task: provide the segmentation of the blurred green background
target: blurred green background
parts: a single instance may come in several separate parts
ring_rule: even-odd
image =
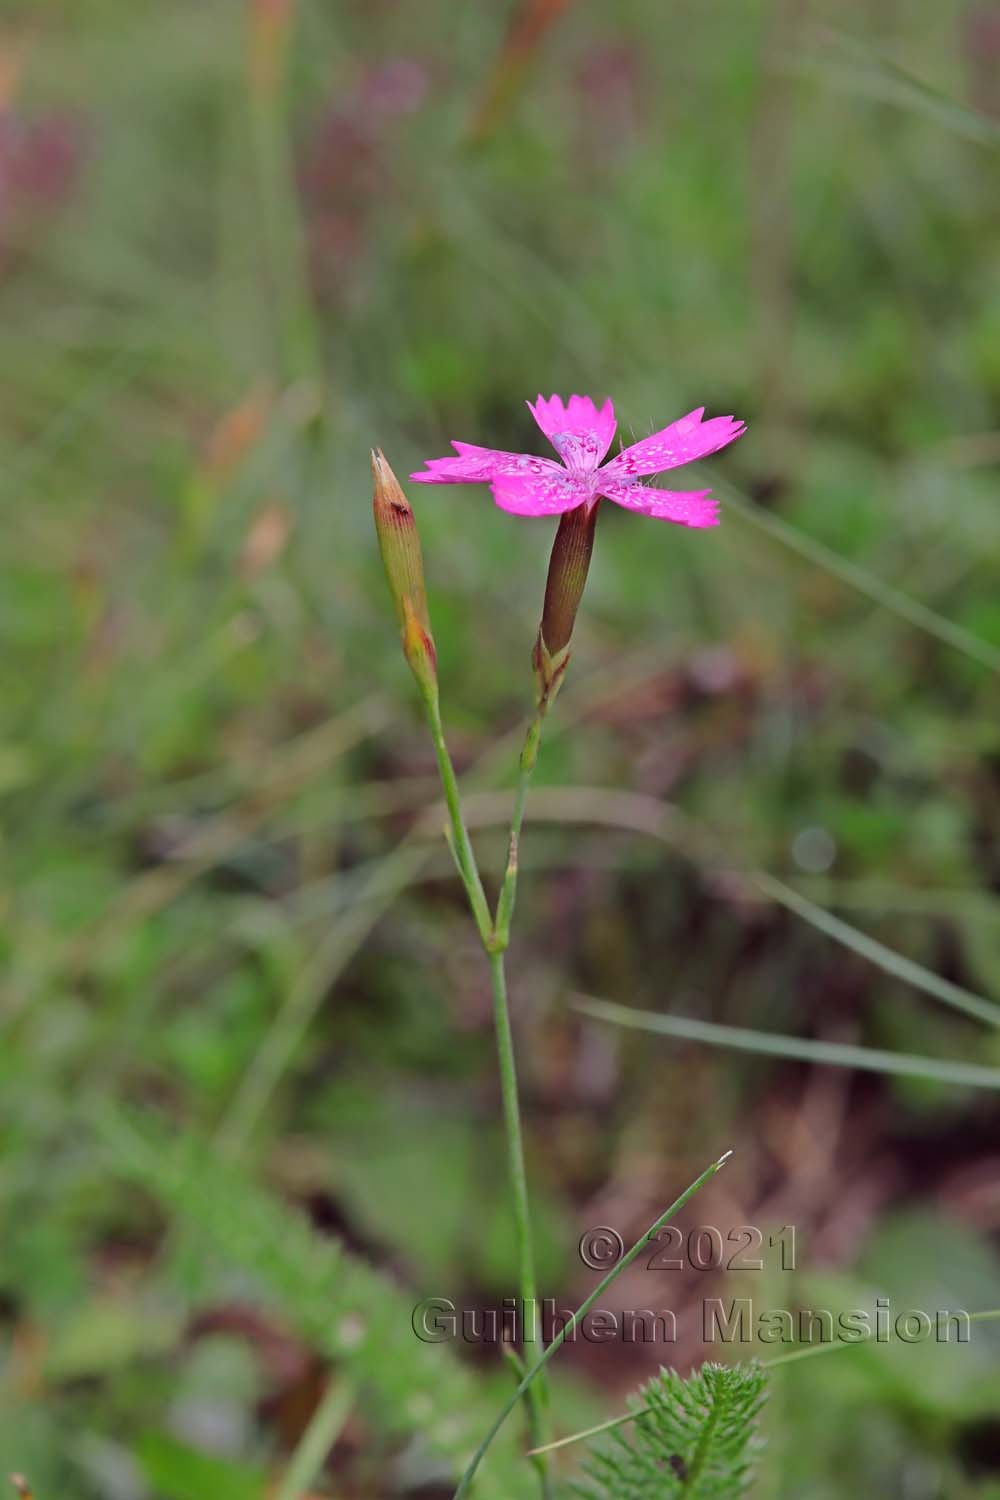
[[[6,971],[0,1019],[0,1468],[26,1472],[39,1500],[223,1500],[276,1494],[321,1401],[313,1496],[438,1498],[510,1383],[496,1348],[420,1345],[409,1324],[421,1296],[496,1307],[514,1283],[487,974],[437,829],[435,767],[398,642],[371,530],[368,448],[379,443],[401,477],[454,439],[543,452],[524,402],[539,391],[613,396],[626,442],[700,405],[747,419],[748,436],[679,483],[712,482],[725,505],[719,531],[695,533],[605,507],[570,673],[548,728],[527,825],[511,979],[544,1294],[578,1301],[595,1283],[575,1249],[582,1230],[607,1223],[628,1239],[726,1146],[738,1154],[683,1224],[796,1226],[797,1270],[630,1272],[614,1289],[624,1305],[677,1310],[676,1347],[576,1346],[555,1364],[555,1422],[565,1432],[614,1412],[661,1360],[685,1370],[709,1356],[698,1327],[705,1295],[752,1295],[759,1306],[1000,1306],[1000,1114],[990,1089],[811,1065],[617,1029],[572,1010],[574,994],[772,1033],[1000,1067],[998,1031],[927,993],[937,977],[987,1001],[1000,993],[1000,593],[1000,191],[1000,6],[947,0],[517,1],[492,6],[343,0],[7,0],[0,11],[0,279],[4,525],[0,872]],[[967,1348],[855,1349],[773,1376],[759,1500],[1000,1496],[1000,1367],[986,1326]],[[491,886],[498,875],[552,525],[501,514],[484,488],[416,489],[447,724]],[[483,1496],[534,1494],[514,1425],[485,1474]],[[761,871],[850,926],[830,936],[751,876]],[[858,951],[866,937],[919,966],[911,983]]]

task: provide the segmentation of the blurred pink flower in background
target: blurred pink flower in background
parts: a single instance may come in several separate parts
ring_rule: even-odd
[[[28,120],[11,106],[0,110],[0,254],[17,245],[38,220],[62,206],[76,184],[83,156],[83,132],[79,121],[67,115],[51,114]]]
[[[377,124],[408,116],[420,108],[429,92],[429,79],[426,68],[412,57],[399,57],[388,59],[365,74],[358,91],[358,103],[369,131]]]
[[[1000,3],[973,4],[965,13],[962,22],[962,39],[969,86],[970,101],[975,108],[995,119],[1000,119]]]
[[[319,295],[340,297],[348,290],[350,273],[365,250],[369,213],[389,180],[392,140],[401,123],[419,110],[428,96],[431,80],[427,69],[417,59],[399,56],[365,69],[353,88],[342,93],[325,109],[313,131],[302,160],[299,178],[309,223],[311,272]]]
[[[635,481],[708,456],[741,436],[746,424],[727,415],[705,421],[702,407],[602,463],[614,437],[617,425],[611,400],[598,407],[590,398],[573,394],[566,403],[557,395],[528,404],[537,423],[560,457],[560,462],[532,455],[510,453],[453,441],[457,456],[428,460],[426,469],[409,476],[422,483],[490,483],[497,506],[518,515],[538,516],[564,513],[604,497],[627,509],[698,529],[718,524],[718,505],[709,491],[670,491],[649,487]]]
[[[638,48],[609,40],[590,47],[576,67],[573,81],[578,105],[575,121],[579,138],[578,149],[582,160],[590,170],[596,165],[611,168],[641,129],[645,115],[646,85],[643,79],[642,60]]]

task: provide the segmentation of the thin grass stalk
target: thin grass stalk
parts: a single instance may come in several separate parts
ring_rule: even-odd
[[[672,1202],[630,1249],[609,1271],[590,1295],[565,1323],[531,1368],[524,1375],[513,1394],[500,1412],[474,1454],[455,1492],[453,1500],[462,1500],[468,1493],[475,1475],[490,1446],[519,1400],[529,1389],[549,1361],[598,1300],[623,1271],[627,1269],[658,1232],[729,1159],[731,1152],[727,1152],[714,1162]]]

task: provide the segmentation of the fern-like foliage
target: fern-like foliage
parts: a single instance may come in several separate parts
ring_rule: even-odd
[[[588,1480],[576,1488],[584,1500],[672,1500],[672,1496],[693,1500],[735,1500],[747,1492],[753,1454],[759,1444],[755,1424],[764,1399],[764,1372],[758,1364],[724,1366],[709,1363],[685,1380],[672,1371],[663,1370],[638,1393],[636,1400],[646,1412],[619,1430],[585,1464]]]
[[[334,1238],[317,1233],[303,1215],[214,1154],[208,1142],[191,1139],[152,1145],[122,1116],[108,1112],[103,1131],[117,1174],[136,1180],[161,1203],[177,1226],[185,1226],[213,1261],[241,1273],[246,1293],[268,1306],[355,1383],[361,1400],[387,1437],[417,1437],[425,1453],[456,1475],[464,1468],[509,1382],[489,1390],[447,1347],[422,1343],[414,1334],[411,1319],[415,1296],[349,1252]],[[512,1428],[495,1446],[477,1493],[484,1500],[522,1500],[537,1493],[530,1466],[517,1454]]]

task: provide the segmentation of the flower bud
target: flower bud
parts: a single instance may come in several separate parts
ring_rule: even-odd
[[[395,476],[380,450],[372,450],[371,458],[374,481],[374,519],[379,546],[390,590],[399,620],[404,654],[423,692],[436,691],[436,656],[427,606],[421,551],[414,513]]]
[[[540,703],[551,701],[559,687],[569,661],[569,646],[577,612],[588,574],[595,536],[598,502],[585,504],[562,514],[551,553],[541,622],[533,654],[537,694]]]

